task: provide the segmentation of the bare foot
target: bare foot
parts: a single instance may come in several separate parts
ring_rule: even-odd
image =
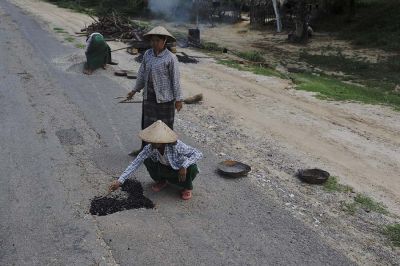
[[[104,69],[106,69],[106,64],[105,64],[101,67]]]
[[[93,72],[93,71],[89,69],[85,69],[84,68],[83,73],[87,75],[91,75]]]

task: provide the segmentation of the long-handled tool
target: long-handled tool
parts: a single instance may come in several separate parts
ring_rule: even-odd
[[[133,48],[133,46],[129,46],[121,48],[120,48],[113,50],[110,51],[112,52],[118,51],[121,50],[131,48]]]
[[[128,97],[122,96],[118,96],[120,97],[116,97],[113,99],[124,99],[118,102],[119,103],[142,103],[142,101],[134,101],[130,99],[126,98]]]
[[[202,101],[203,99],[203,94],[198,94],[191,97],[186,98],[182,101],[186,104],[194,104]],[[124,99],[118,102],[119,103],[142,103],[142,101],[136,101],[128,99],[127,98],[126,96],[121,96],[113,98],[116,99]]]

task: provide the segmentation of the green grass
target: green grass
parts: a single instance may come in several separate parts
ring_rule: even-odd
[[[78,43],[80,44],[75,44],[75,47],[81,49],[85,49],[86,45],[82,44]]]
[[[342,202],[341,205],[342,210],[347,213],[351,215],[354,215],[358,209],[358,207],[357,203],[353,202],[350,203]]]
[[[346,192],[344,193],[352,192],[353,190],[353,188],[349,186],[340,184],[338,181],[338,178],[334,176],[331,176],[324,184],[324,190],[330,192]]]
[[[354,202],[358,203],[358,205],[362,208],[367,211],[371,211],[383,214],[388,214],[388,211],[386,207],[381,203],[377,202],[371,198],[365,195],[361,194],[357,194],[355,198],[354,197]]]
[[[318,98],[326,100],[351,101],[372,104],[377,104],[391,106],[396,110],[400,110],[400,93],[396,92],[383,81],[383,78],[380,79],[382,84],[378,84],[372,80],[364,81],[365,85],[359,85],[346,82],[338,78],[326,75],[319,75],[308,73],[292,73],[290,77],[296,85],[297,90],[298,89],[317,93]],[[249,71],[258,75],[273,76],[284,78],[288,78],[288,77],[274,69],[263,66],[255,65],[241,64],[233,60],[217,60],[219,64],[221,64],[243,71]],[[345,69],[349,71],[368,67],[369,63],[358,63],[353,64],[340,62],[335,56],[333,60],[328,62],[332,67],[338,64],[343,64]],[[396,69],[400,66],[397,66],[398,62],[394,60],[386,63]]]
[[[245,52],[240,52],[235,55],[239,56],[239,57],[252,62],[265,62],[265,59],[260,52],[256,51],[247,51]]]
[[[339,37],[349,40],[354,44],[364,47],[375,47],[385,49],[385,50],[400,51],[400,6],[398,0],[361,0],[357,1],[356,16],[349,20],[348,15],[330,16],[325,16],[320,20],[315,23],[318,31],[334,31],[339,33]]]
[[[134,20],[133,23],[136,25],[134,26],[143,30],[148,30],[153,27],[152,26],[151,22],[138,20]]]
[[[70,36],[66,37],[63,39],[66,40],[68,42],[74,42],[75,40],[76,39]]]
[[[373,199],[363,194],[358,193],[354,198],[354,202],[341,202],[342,210],[351,215],[355,214],[357,210],[361,208],[362,209],[368,212],[370,212],[370,211],[382,214],[389,214],[389,213],[386,206],[385,206],[381,203],[377,202]]]
[[[58,7],[65,8],[78,12],[82,13],[93,14],[93,10],[92,9],[87,7],[83,7],[83,6],[78,4],[76,1],[66,0],[46,0],[46,1],[51,3],[57,5]]]
[[[382,90],[391,91],[396,85],[400,84],[400,75],[397,74],[400,72],[400,55],[391,56],[386,60],[381,60],[376,63],[372,63],[368,62],[364,59],[356,58],[346,58],[339,49],[335,54],[324,55],[324,51],[322,55],[313,55],[302,52],[299,58],[310,64],[329,71],[340,71],[348,75],[350,75],[364,85],[373,85],[382,88]]]
[[[67,33],[63,28],[55,27],[54,26],[53,30],[58,33],[62,34]]]
[[[247,71],[251,72],[255,74],[267,76],[273,76],[281,78],[286,78],[282,74],[275,70],[274,69],[256,65],[251,65],[241,64],[233,60],[222,60],[220,59],[216,61],[220,64],[243,71]]]
[[[202,42],[201,44],[201,48],[208,51],[222,52],[223,48],[218,45],[217,43],[211,42]]]
[[[385,234],[390,240],[394,246],[400,247],[400,224],[393,224],[391,225],[387,225],[383,230],[383,234]]]
[[[400,94],[393,91],[386,91],[381,88],[357,85],[346,83],[336,78],[325,75],[315,75],[308,73],[297,73],[291,75],[291,76],[295,83],[297,89],[318,93],[317,98],[344,101],[353,101],[371,104],[379,104],[391,106],[400,111]]]

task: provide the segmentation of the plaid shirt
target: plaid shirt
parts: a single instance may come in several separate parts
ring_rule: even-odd
[[[187,168],[191,165],[195,163],[203,157],[202,153],[193,147],[189,146],[178,140],[176,144],[167,144],[165,148],[164,154],[166,155],[167,161],[174,170],[178,170],[181,168]],[[135,159],[126,169],[118,179],[118,180],[122,185],[132,172],[133,174],[147,158],[151,158],[154,161],[160,161],[160,154],[157,150],[152,148],[151,144],[147,144]]]
[[[147,101],[147,90],[149,78],[151,78],[156,95],[157,103],[161,103],[173,101],[173,100],[182,101],[183,99],[180,83],[180,75],[177,57],[167,49],[166,49],[156,56],[153,49],[148,49],[143,56],[143,60],[140,66],[138,73],[136,84],[133,91],[140,92],[144,87],[143,99]]]

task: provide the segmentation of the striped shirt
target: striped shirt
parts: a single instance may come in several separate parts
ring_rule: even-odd
[[[155,55],[153,49],[148,49],[145,53],[139,69],[136,84],[132,91],[139,92],[144,88],[143,99],[147,101],[147,91],[149,79],[153,82],[153,86],[155,91],[157,103],[169,102],[174,100],[178,101],[182,101],[183,97],[180,82],[179,64],[176,56],[167,49],[164,49],[159,55]]]
[[[175,170],[178,170],[182,168],[187,168],[191,165],[195,163],[203,157],[202,153],[196,149],[178,140],[176,144],[166,144],[164,154],[166,158],[166,162],[170,165],[169,166]],[[133,173],[134,173],[147,158],[151,158],[155,162],[159,162],[163,159],[160,158],[161,154],[149,144],[147,144],[135,159],[126,169],[118,179],[121,184]]]

